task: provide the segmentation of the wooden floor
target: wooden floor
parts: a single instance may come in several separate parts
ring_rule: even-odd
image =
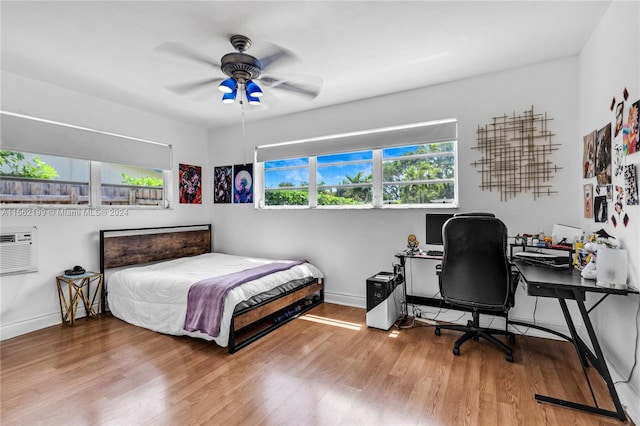
[[[1,425],[134,425],[141,424],[164,425],[208,424],[335,425],[413,424],[448,425],[622,425],[618,420],[535,402],[535,392],[591,404],[591,397],[572,345],[555,340],[518,336],[512,364],[505,361],[504,354],[486,343],[470,341],[462,345],[460,357],[452,355],[452,344],[460,333],[444,330],[439,338],[430,326],[385,331],[367,328],[364,310],[325,303],[231,356],[216,344],[197,339],[164,335],[130,325],[110,316],[80,322],[75,328],[59,325],[1,342]],[[604,384],[594,372],[595,391],[602,407],[612,409]]]

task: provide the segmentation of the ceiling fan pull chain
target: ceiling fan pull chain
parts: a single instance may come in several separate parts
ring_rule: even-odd
[[[243,94],[241,91],[240,99],[239,104],[240,102],[241,110],[242,132],[242,152],[243,164],[247,164],[246,157],[246,153],[245,144],[246,140],[245,123],[245,111],[243,99]]]

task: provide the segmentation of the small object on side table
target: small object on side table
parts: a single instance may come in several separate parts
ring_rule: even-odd
[[[91,272],[85,272],[84,274],[71,276],[65,275],[56,276],[56,280],[60,304],[62,323],[70,326],[74,326],[79,302],[82,301],[86,314],[86,318],[96,317],[102,310],[101,302],[102,300],[103,276],[101,273]],[[95,286],[92,293],[92,282]],[[97,300],[97,310],[94,306]],[[68,297],[64,296],[68,292]]]

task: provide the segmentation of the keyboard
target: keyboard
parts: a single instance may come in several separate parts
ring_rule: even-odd
[[[443,251],[435,250],[428,250],[427,252],[426,250],[426,255],[431,256],[437,256],[442,257],[443,255]]]

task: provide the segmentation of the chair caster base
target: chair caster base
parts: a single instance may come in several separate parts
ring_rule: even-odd
[[[454,349],[452,351],[454,355],[458,356],[460,355],[460,351],[459,348],[452,348]]]

